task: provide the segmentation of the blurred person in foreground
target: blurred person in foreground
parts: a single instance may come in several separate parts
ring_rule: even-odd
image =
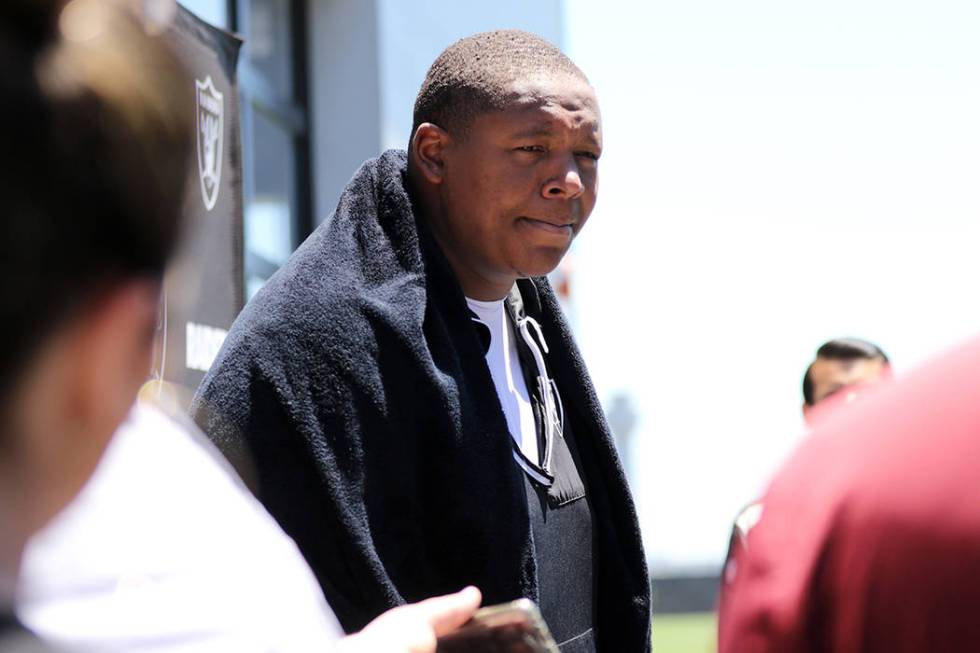
[[[802,409],[804,419],[809,427],[813,427],[826,416],[832,414],[838,407],[854,401],[868,388],[893,378],[889,359],[881,348],[866,340],[850,337],[831,339],[819,347],[814,358],[805,371],[802,383],[803,404]],[[763,501],[757,500],[744,507],[734,520],[722,575],[720,603],[727,601],[727,591],[738,572],[736,559],[738,550],[744,546],[749,533],[758,522],[763,512]]]
[[[477,584],[490,604],[526,597],[536,601],[563,651],[647,651],[650,646],[649,582],[634,507],[610,433],[585,366],[546,275],[556,267],[586,223],[596,199],[603,134],[596,95],[582,71],[553,45],[526,32],[506,30],[465,37],[442,52],[429,70],[416,99],[409,151],[391,150],[364,164],[341,195],[337,208],[243,310],[198,392],[196,420],[231,457],[248,454],[257,466],[258,496],[302,548],[345,629],[357,628],[389,607],[464,584]]]
[[[946,653],[980,650],[980,621],[975,613],[980,602],[980,404],[980,343],[978,339],[897,382],[873,388],[848,410],[827,415],[778,474],[764,497],[765,509],[737,557],[738,572],[720,615],[720,653]]]
[[[225,467],[212,448],[179,423],[150,406],[132,407],[138,390],[147,378],[165,263],[177,239],[193,116],[186,106],[188,81],[160,38],[147,36],[133,4],[103,0],[47,1],[5,0],[0,6],[0,242],[4,248],[0,298],[0,651],[43,651],[42,643],[12,614],[17,582],[49,584],[55,591],[26,612],[57,642],[91,651],[434,651],[436,635],[467,620],[480,600],[475,588],[389,612],[349,639],[342,636],[310,572],[295,547]],[[62,554],[42,558],[50,564],[19,578],[26,541],[55,517],[54,547]],[[83,488],[95,469],[97,488]],[[54,517],[81,491],[81,495],[64,514]]]

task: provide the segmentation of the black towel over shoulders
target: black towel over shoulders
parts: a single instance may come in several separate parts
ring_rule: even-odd
[[[483,591],[487,605],[525,597],[538,600],[536,563],[521,472],[513,461],[511,438],[459,284],[426,226],[417,220],[407,189],[405,152],[391,150],[363,165],[346,188],[333,215],[317,229],[242,311],[192,406],[197,421],[234,462],[247,455],[254,467],[258,496],[304,553],[341,623],[350,633],[391,607],[474,584]],[[554,294],[545,279],[519,281],[526,311],[542,324],[567,417],[573,421],[595,517],[597,650],[619,653],[650,650],[650,602],[649,581],[633,503],[594,389]]]

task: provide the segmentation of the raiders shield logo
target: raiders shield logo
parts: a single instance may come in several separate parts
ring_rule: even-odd
[[[197,106],[197,155],[202,196],[205,207],[209,212],[214,208],[219,194],[221,174],[223,134],[223,95],[215,89],[211,76],[207,76],[204,82],[195,79]]]

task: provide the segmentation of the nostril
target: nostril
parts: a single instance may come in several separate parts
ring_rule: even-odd
[[[557,195],[562,193],[561,189],[557,187],[551,187],[548,191],[548,193],[552,195]]]

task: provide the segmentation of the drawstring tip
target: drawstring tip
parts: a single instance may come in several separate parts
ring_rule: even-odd
[[[544,340],[543,332],[538,322],[532,318],[526,318],[526,322],[530,323],[534,327],[538,334],[538,338],[545,353],[550,353],[549,348],[545,339]]]

